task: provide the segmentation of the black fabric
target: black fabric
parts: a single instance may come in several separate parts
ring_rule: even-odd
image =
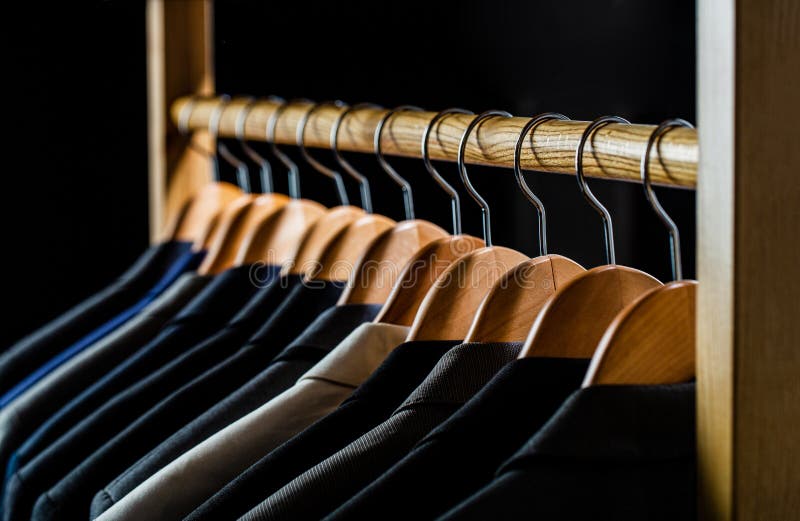
[[[219,363],[186,383],[171,394],[165,394],[178,379],[175,371],[167,371],[159,378],[146,383],[147,388],[133,394],[126,404],[118,403],[110,413],[122,429],[67,474],[41,497],[34,508],[33,519],[62,519],[87,516],[92,497],[104,485],[173,433],[254,376],[280,351],[291,334],[277,327],[274,337],[275,343],[266,349],[236,351],[269,316],[279,308],[289,293],[302,282],[298,275],[276,280],[266,288],[259,291],[225,327],[222,331],[203,344],[204,357],[193,356],[180,362],[193,373],[218,361]]]
[[[372,320],[380,307],[374,305],[333,306],[321,315],[264,370],[257,374],[245,375],[247,383],[180,429],[121,474],[96,495],[91,507],[92,519],[106,510],[139,484],[186,451],[289,388],[300,377],[361,323]],[[301,293],[297,293],[304,298],[290,299],[277,320],[271,320],[271,328],[279,328],[281,320],[297,325],[304,314],[310,319],[317,312],[316,305],[308,300],[309,288]],[[270,349],[269,339],[274,335],[268,335],[265,327],[258,336],[262,339],[243,348],[234,365],[224,368],[229,371],[250,373],[251,369],[241,369],[241,364],[250,364],[261,370],[265,364],[257,364],[255,360],[260,352]],[[328,296],[322,300],[330,302],[337,300],[336,289],[326,290]],[[309,291],[319,292],[320,288]]]
[[[524,358],[513,362],[504,368],[474,397],[455,414],[425,437],[409,454],[380,477],[336,510],[328,519],[431,519],[443,513],[491,481],[498,466],[511,455],[552,416],[568,396],[579,388],[588,368],[589,360],[569,359]],[[404,501],[411,496],[415,501]]]
[[[336,410],[267,455],[213,496],[186,518],[187,521],[234,519],[248,511],[267,495],[272,493],[301,473],[345,446],[386,419],[421,382],[444,354],[458,342],[438,341],[434,342],[409,342],[396,347],[379,368]]]
[[[250,279],[250,266],[241,266],[220,274],[178,314],[158,337],[83,393],[49,421],[44,434],[36,432],[35,443],[27,444],[20,452],[31,459],[23,466],[24,460],[18,457],[18,468],[6,486],[4,520],[27,519],[37,498],[103,443],[143,413],[159,399],[192,377],[208,363],[212,363],[224,355],[224,349],[214,350],[228,333],[224,330],[198,345],[193,344],[219,330],[258,290]]]
[[[573,394],[550,421],[515,455],[501,467],[494,481],[442,517],[447,520],[586,519],[625,521],[653,520],[658,521],[696,519],[695,384],[662,386],[600,386],[583,389]]]
[[[33,371],[61,351],[80,339],[136,302],[166,271],[175,260],[191,249],[191,243],[175,241],[168,241],[149,248],[139,258],[129,269],[111,284],[80,303],[39,329],[18,341],[0,354],[0,395],[2,395]]]
[[[89,352],[80,355],[68,363],[69,369],[60,370],[56,379],[48,377],[47,385],[42,387],[38,384],[0,412],[0,459],[5,473],[8,456],[44,421],[76,396],[157,335],[160,329],[192,298],[212,279],[210,275],[205,276],[192,273],[185,275],[159,299],[157,305],[151,305],[139,315],[90,348]]]
[[[454,347],[445,354],[426,378],[389,418],[337,452],[295,478],[246,514],[242,519],[317,519],[331,512],[379,476],[411,450],[415,444],[470,399],[505,365],[515,359],[521,349],[521,344],[487,344],[469,343]]]

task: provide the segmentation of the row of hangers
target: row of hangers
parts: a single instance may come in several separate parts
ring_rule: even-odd
[[[651,133],[639,166],[645,196],[669,232],[673,281],[664,285],[646,272],[615,264],[614,234],[610,214],[589,189],[583,174],[583,149],[597,129],[612,122],[630,124],[623,117],[605,116],[592,121],[583,133],[575,154],[576,177],[581,194],[602,218],[607,264],[587,270],[566,256],[548,253],[545,206],[527,185],[521,169],[521,151],[529,134],[543,121],[569,118],[553,112],[533,117],[524,127],[515,146],[514,173],[518,185],[537,212],[539,255],[534,258],[492,243],[490,207],[470,183],[464,159],[468,137],[488,118],[511,117],[509,112],[490,110],[475,117],[461,136],[456,163],[463,185],[482,211],[483,239],[462,234],[459,195],[432,165],[427,148],[433,126],[446,124],[447,115],[473,113],[456,107],[439,112],[427,125],[421,143],[421,155],[427,171],[452,200],[452,235],[431,222],[414,218],[413,190],[382,155],[381,140],[386,125],[397,112],[423,110],[407,104],[386,112],[375,127],[374,152],[381,167],[402,190],[406,220],[399,222],[372,212],[369,182],[338,151],[338,138],[342,122],[356,109],[377,106],[366,103],[349,107],[341,102],[314,103],[300,99],[308,108],[297,125],[296,144],[311,168],[333,180],[341,205],[330,209],[299,196],[299,168],[274,142],[275,128],[288,103],[280,98],[270,98],[279,105],[266,123],[265,136],[272,153],[289,172],[289,196],[272,192],[271,164],[244,141],[244,123],[255,100],[220,98],[206,127],[215,139],[223,112],[238,107],[235,136],[245,154],[260,167],[263,194],[250,193],[247,165],[220,142],[218,154],[236,169],[240,187],[219,180],[217,153],[199,149],[211,158],[218,179],[201,189],[176,219],[169,234],[174,239],[190,239],[209,252],[198,271],[212,274],[246,263],[267,263],[282,266],[282,273],[302,275],[307,281],[322,280],[348,283],[338,304],[383,304],[375,321],[411,327],[407,340],[463,340],[467,342],[525,342],[520,357],[559,357],[592,359],[584,384],[657,384],[689,381],[695,374],[695,300],[697,281],[682,280],[679,231],[654,194],[649,177],[650,154],[662,136],[675,127],[693,127],[681,119],[666,120]],[[305,130],[311,115],[323,105],[342,109],[330,132],[330,147],[340,167],[360,184],[361,208],[349,205],[341,174],[311,156],[305,146]],[[185,135],[196,99],[185,104],[178,118],[179,130]]]

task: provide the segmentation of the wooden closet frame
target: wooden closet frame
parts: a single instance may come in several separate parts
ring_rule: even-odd
[[[701,150],[697,170],[698,351],[697,355],[698,487],[700,516],[705,520],[784,520],[800,518],[800,261],[800,8],[797,0],[698,0],[698,140]],[[187,148],[169,117],[170,104],[182,95],[214,93],[212,1],[147,0],[150,221],[152,240],[157,240],[166,222],[210,176],[206,160]],[[446,155],[448,151],[431,149],[435,157]],[[201,131],[192,138],[209,141]],[[694,184],[693,172],[684,184]]]

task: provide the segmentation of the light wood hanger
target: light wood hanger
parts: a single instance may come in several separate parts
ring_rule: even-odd
[[[427,293],[434,283],[453,262],[464,255],[484,246],[482,239],[461,234],[461,220],[460,199],[458,193],[439,173],[431,162],[429,152],[429,137],[434,126],[439,123],[438,129],[441,130],[446,116],[454,114],[474,114],[470,111],[458,108],[450,108],[437,113],[428,124],[421,138],[421,153],[425,167],[436,182],[450,196],[453,227],[453,235],[436,240],[421,250],[407,263],[380,312],[375,318],[374,322],[410,326],[413,321]]]
[[[650,275],[636,269],[615,265],[613,226],[607,209],[599,202],[586,184],[583,173],[583,148],[595,130],[601,126],[613,122],[629,124],[627,120],[613,116],[604,116],[593,121],[585,130],[578,145],[575,158],[575,169],[579,187],[584,197],[603,218],[607,264],[589,270],[575,277],[550,298],[538,314],[519,357],[535,357],[591,358],[599,342],[609,325],[621,310],[651,289],[661,286],[660,282]]]
[[[695,318],[697,281],[684,280],[669,283],[651,290],[630,304],[615,317],[597,346],[583,385],[624,384],[651,385],[687,382],[695,377]]]
[[[533,134],[537,125],[548,120],[569,120],[566,116],[556,113],[545,113],[533,118],[524,126],[516,143],[514,158],[514,174],[520,189],[537,211],[539,256],[522,262],[501,277],[489,291],[481,303],[464,342],[524,342],[538,313],[550,297],[571,279],[586,270],[575,261],[559,255],[547,255],[546,213],[543,204],[526,183],[521,168],[521,153],[524,142],[529,133]]]
[[[319,280],[339,282],[346,282],[350,280],[361,259],[372,244],[391,232],[397,223],[391,219],[381,215],[374,214],[362,217],[347,226],[322,254],[320,258],[319,267],[313,272],[307,273],[307,279],[312,280]]]
[[[347,198],[340,175],[334,171],[327,172],[321,169],[321,165],[308,155],[304,145],[305,129],[310,113],[320,105],[312,105],[298,124],[297,135],[297,144],[306,159],[316,169],[335,180],[342,206],[328,213],[328,217],[323,219],[326,209],[318,203],[299,198],[299,170],[296,164],[274,144],[274,133],[280,116],[288,105],[283,99],[272,97],[273,102],[277,100],[282,104],[274,111],[267,124],[266,137],[273,152],[288,169],[291,201],[264,221],[245,238],[237,256],[237,262],[263,262],[283,266],[283,273],[292,272],[298,266],[308,265],[326,244],[337,237],[348,222],[352,222],[361,212],[357,208],[347,205]]]
[[[467,235],[456,235],[435,240],[420,250],[405,266],[389,296],[374,321],[380,323],[411,326],[426,295],[435,282],[447,269],[453,262],[467,254],[483,247],[485,243],[480,239]]]
[[[337,206],[327,210],[322,217],[315,222],[300,241],[291,263],[285,264],[282,270],[282,275],[300,275],[318,270],[325,252],[342,236],[342,232],[352,223],[364,216],[363,210],[353,206]]]
[[[374,148],[377,159],[384,170],[403,190],[406,220],[396,224],[391,230],[383,233],[374,240],[354,268],[350,282],[339,300],[339,305],[368,303],[383,304],[389,296],[400,273],[411,258],[424,247],[433,241],[448,235],[443,229],[432,223],[414,218],[413,198],[410,184],[398,174],[384,158],[381,149],[382,132],[387,122],[395,112],[421,109],[411,106],[402,106],[387,112],[378,123],[374,135]]]
[[[243,246],[244,241],[257,230],[273,215],[289,202],[289,198],[283,194],[266,193],[258,195],[247,194],[240,197],[231,207],[232,211],[224,213],[217,228],[215,238],[197,272],[203,274],[217,274],[235,265],[239,251]],[[226,110],[236,109],[236,138],[244,143],[244,126],[247,115],[255,100],[249,98],[242,100],[235,100],[230,103],[220,104],[219,110],[215,110],[209,123],[209,130],[215,138],[221,120]],[[246,163],[233,155],[226,145],[219,143],[219,154],[237,170],[238,179],[245,192],[250,192],[249,170]],[[262,176],[271,171],[267,161],[253,150],[249,149],[250,155],[258,160],[262,166]],[[271,189],[272,185],[271,179],[262,179],[262,189]]]
[[[173,240],[186,241],[191,241],[195,243],[195,249],[201,249],[211,242],[211,238],[218,222],[219,216],[232,201],[243,194],[240,188],[230,183],[219,181],[215,154],[201,148],[195,141],[195,137],[188,132],[188,123],[198,98],[191,98],[184,106],[180,113],[177,126],[180,133],[189,138],[189,149],[199,153],[208,158],[212,164],[216,180],[205,185],[189,200],[167,229],[166,236]]]
[[[650,136],[640,163],[640,173],[646,198],[668,230],[670,241],[672,276],[675,281],[649,291],[619,313],[605,333],[595,352],[583,386],[606,384],[662,384],[686,382],[695,377],[696,281],[682,280],[682,270],[679,229],[663,208],[652,189],[649,172],[650,152],[659,139],[670,130],[677,127],[693,128],[692,124],[680,119],[671,119],[660,124]]]
[[[307,237],[303,239],[292,266],[287,266],[287,273],[306,274],[310,280],[319,275],[322,280],[333,280],[342,274],[333,274],[343,262],[349,262],[351,267],[372,239],[394,223],[371,215],[371,194],[368,181],[341,156],[338,149],[338,134],[342,121],[352,110],[361,106],[347,107],[341,100],[313,105],[298,124],[298,145],[304,158],[319,172],[336,181],[342,179],[338,172],[324,165],[309,154],[305,147],[305,126],[315,110],[330,105],[343,109],[332,126],[330,133],[330,142],[333,155],[346,172],[359,183],[360,188],[362,209],[351,206],[341,206],[331,211],[313,227]],[[344,231],[357,221],[358,225],[351,228],[350,234]],[[346,196],[341,183],[337,181],[337,187],[342,187],[340,194]]]
[[[529,259],[523,254],[510,248],[492,246],[490,210],[486,202],[474,188],[467,174],[464,157],[468,140],[471,132],[487,119],[498,116],[511,117],[508,112],[493,110],[482,113],[472,120],[461,137],[457,160],[458,167],[464,186],[482,210],[484,240],[486,247],[478,249],[455,260],[435,282],[424,299],[413,321],[407,340],[460,340],[465,338],[482,300],[493,285],[505,273],[520,263]]]

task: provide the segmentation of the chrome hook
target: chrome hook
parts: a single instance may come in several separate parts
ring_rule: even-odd
[[[604,225],[604,231],[606,255],[606,260],[608,264],[616,264],[613,228],[613,224],[609,212],[599,201],[594,195],[586,183],[583,171],[583,151],[586,143],[595,131],[601,127],[611,123],[617,123],[630,124],[629,120],[616,116],[603,116],[591,122],[587,127],[583,133],[576,151],[575,162],[576,177],[580,191],[586,200],[600,215]]]
[[[279,118],[289,105],[284,99],[276,96],[271,96],[270,100],[279,104],[266,123],[265,132],[265,139],[270,145],[270,150],[281,162],[288,170],[287,174],[289,195],[291,199],[300,199],[300,194],[299,169],[296,163],[289,158],[283,151],[278,148],[274,141],[275,131]]]
[[[527,199],[531,202],[537,211],[538,221],[539,256],[547,255],[548,251],[547,244],[547,235],[546,212],[542,202],[529,187],[524,178],[521,167],[521,153],[524,142],[530,131],[543,122],[551,120],[570,120],[562,114],[553,112],[538,115],[532,118],[523,128],[516,144],[514,158],[514,171],[516,180],[518,185]]]
[[[297,125],[296,142],[304,158],[314,169],[333,180],[335,184],[341,205],[348,205],[349,201],[341,175],[337,172],[324,165],[312,157],[305,148],[305,142],[304,137],[306,127],[312,113],[321,108],[327,106],[333,106],[339,108],[346,106],[343,101],[338,100],[314,104],[304,113]]]
[[[437,113],[428,124],[422,136],[421,148],[421,152],[425,166],[429,173],[437,183],[449,196],[451,200],[451,207],[453,227],[453,235],[460,235],[462,230],[461,221],[461,217],[460,198],[457,192],[439,173],[432,164],[429,154],[429,136],[435,124],[440,121],[446,116],[454,114],[464,114],[471,115],[475,113],[465,109],[455,108],[450,108]]]
[[[330,145],[335,159],[346,172],[359,183],[360,192],[362,204],[362,209],[370,215],[373,211],[372,206],[370,185],[368,179],[354,168],[339,152],[338,143],[339,130],[343,121],[352,111],[366,108],[381,109],[379,105],[368,103],[360,103],[347,108],[340,114],[334,122],[331,128],[330,139]]]
[[[482,214],[483,236],[485,245],[488,247],[492,246],[491,233],[491,225],[490,210],[488,204],[485,200],[474,188],[468,176],[465,164],[465,154],[469,136],[473,130],[483,121],[493,117],[513,117],[509,112],[497,110],[490,110],[480,114],[470,122],[462,136],[460,141],[457,159],[458,167],[462,181],[468,192],[475,202],[480,206]]]
[[[670,239],[671,264],[673,279],[677,281],[683,279],[679,229],[661,205],[651,185],[649,169],[650,154],[653,146],[671,129],[681,127],[693,129],[693,125],[687,121],[679,118],[675,118],[664,121],[653,131],[648,140],[645,151],[640,164],[640,172],[645,195],[655,212],[668,230]]]
[[[383,130],[386,124],[391,117],[398,112],[411,111],[422,111],[422,108],[410,105],[401,105],[387,112],[381,119],[375,129],[373,144],[375,153],[379,163],[383,169],[401,188],[403,193],[405,210],[405,216],[407,220],[414,219],[414,206],[412,189],[410,183],[400,176],[388,162],[384,158],[382,152],[381,139]]]

